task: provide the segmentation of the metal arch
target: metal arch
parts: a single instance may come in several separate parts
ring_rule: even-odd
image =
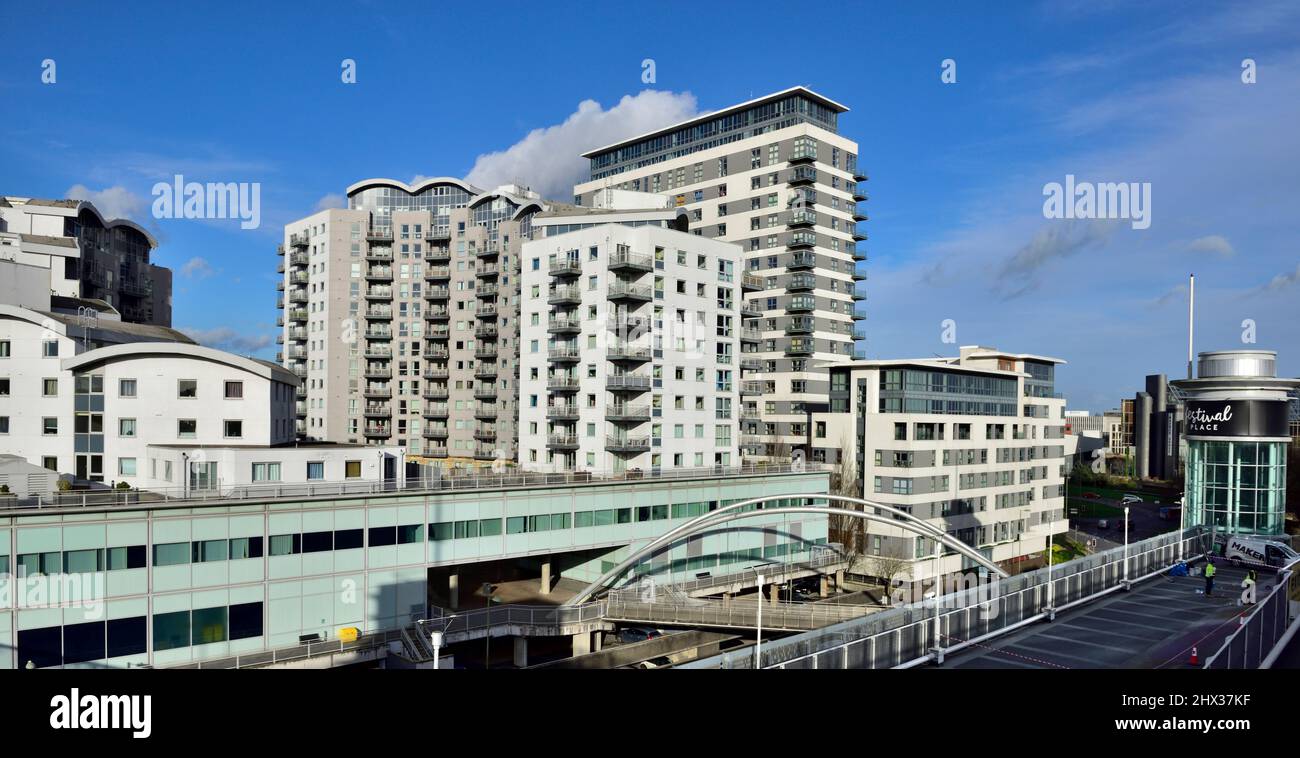
[[[825,513],[829,515],[842,515],[890,524],[941,542],[1004,578],[1010,575],[965,543],[957,540],[933,525],[891,506],[845,495],[815,493],[769,495],[733,503],[698,517],[669,531],[648,543],[594,581],[568,601],[564,605],[579,605],[626,571],[647,555],[679,538],[719,524],[750,516],[781,513]],[[861,511],[819,506],[800,506],[763,509],[736,514],[730,512],[760,503],[789,498],[822,499],[857,504],[885,511],[901,518],[884,518]]]

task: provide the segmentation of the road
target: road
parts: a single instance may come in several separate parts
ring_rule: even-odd
[[[1098,540],[1094,552],[1122,546],[1124,541],[1123,517],[1080,517],[1070,516],[1070,528]],[[1161,520],[1158,515],[1160,507],[1166,503],[1152,502],[1134,503],[1130,508],[1130,519],[1132,523],[1128,537],[1130,543],[1145,539],[1177,529],[1178,520]],[[1118,501],[1103,496],[1089,502],[1123,508]],[[1108,521],[1108,528],[1102,529],[1098,523],[1103,520]]]

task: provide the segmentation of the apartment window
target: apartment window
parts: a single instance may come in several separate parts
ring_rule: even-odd
[[[0,378],[0,397],[5,397],[10,395],[10,379],[6,378]]]
[[[44,341],[42,353],[44,357],[48,358],[53,357],[58,357],[59,353],[59,346],[57,340],[52,340],[48,341]]]
[[[224,436],[227,438],[242,438],[242,420],[224,420]]]
[[[187,379],[180,379],[178,382],[178,388],[177,397],[183,399],[193,399],[197,398],[197,380]]]
[[[58,392],[58,382],[57,378],[46,378],[42,380],[42,392],[43,396],[50,397],[57,396]]]
[[[133,379],[119,379],[119,397],[126,398],[133,398],[137,396],[137,380]]]
[[[136,437],[136,419],[132,418],[121,418],[119,421],[119,437]]]
[[[0,343],[0,358],[8,358],[11,354],[11,348],[10,341],[6,340],[2,340]]]
[[[191,439],[196,437],[197,431],[197,421],[194,419],[178,419],[177,424],[177,429],[178,437],[182,439]]]
[[[118,474],[125,476],[135,476],[137,469],[137,458],[119,458]]]
[[[318,461],[316,462],[307,462],[307,480],[324,480],[324,465],[323,461]]]
[[[345,461],[345,478],[353,479],[354,478],[361,478],[361,461],[357,460]]]
[[[43,434],[49,436],[58,434],[58,419],[55,417],[46,417],[42,419]]]
[[[0,434],[9,434],[9,416],[0,416]]]
[[[268,462],[264,463],[252,463],[252,482],[276,482],[281,481],[281,464],[277,462]]]
[[[224,395],[226,399],[243,399],[243,385],[242,381],[226,381],[224,384]]]

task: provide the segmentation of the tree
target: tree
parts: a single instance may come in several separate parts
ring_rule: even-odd
[[[864,560],[866,571],[870,576],[877,577],[884,586],[883,596],[888,603],[889,592],[898,576],[905,574],[910,574],[912,560],[908,553],[907,547],[910,541],[903,539],[891,539],[886,541],[881,554],[868,556]]]
[[[866,523],[864,519],[845,515],[831,515],[828,520],[828,540],[843,545],[843,552],[851,569],[862,554],[866,536]],[[862,498],[863,494],[862,488],[857,476],[857,465],[850,446],[842,441],[838,468],[832,472],[830,493],[849,497]],[[833,507],[851,510],[860,510],[861,506],[852,503],[834,502]]]

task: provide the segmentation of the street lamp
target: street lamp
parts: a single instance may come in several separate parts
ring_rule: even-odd
[[[440,631],[434,631],[430,633],[430,641],[432,646],[434,667],[436,669],[440,668],[440,649],[443,645],[443,641],[446,630],[457,616],[454,614],[446,617],[446,623]]]
[[[755,661],[754,666],[756,670],[761,669],[761,634],[762,624],[763,592],[764,576],[758,573],[757,580],[757,634],[755,648]]]
[[[1127,591],[1129,584],[1129,518],[1130,506],[1124,506],[1124,586]]]

